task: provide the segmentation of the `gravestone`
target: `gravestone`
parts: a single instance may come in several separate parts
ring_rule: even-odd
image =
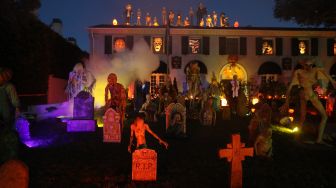
[[[175,115],[180,115],[181,117],[181,130],[183,134],[186,134],[186,107],[183,105],[179,103],[171,103],[171,104],[167,106],[165,110],[166,116],[166,131],[168,130],[170,126],[173,126],[173,122],[172,121]]]
[[[94,119],[94,99],[90,93],[86,91],[82,91],[78,93],[78,94],[74,99],[73,115],[72,119],[67,120],[67,132],[95,132],[96,122]]]
[[[18,160],[10,160],[6,162],[1,166],[0,167],[0,187],[3,188],[28,188],[29,182],[29,171],[27,166],[22,162]]]
[[[120,121],[121,119],[120,114],[111,108],[109,108],[105,113],[104,117],[103,118],[104,123],[103,130],[103,134],[104,142],[120,143],[121,141],[121,134]]]
[[[18,133],[20,138],[22,141],[29,140],[30,138],[30,124],[28,120],[24,117],[20,116],[20,117],[16,119],[15,126],[16,129]]]
[[[74,106],[73,113],[73,117],[79,119],[93,119],[94,117],[94,99],[90,93],[85,91],[82,91],[78,93],[78,94],[74,99]]]
[[[219,157],[222,158],[227,158],[228,162],[231,162],[231,173],[230,188],[242,188],[242,166],[241,161],[245,160],[245,156],[253,156],[253,152],[254,152],[253,148],[245,148],[245,144],[240,142],[240,135],[238,134],[233,134],[232,137],[232,144],[227,144],[227,149],[223,149],[219,150]]]
[[[141,149],[139,150],[135,150],[132,155],[132,180],[135,181],[156,181],[157,177],[157,154],[154,150],[146,149]]]

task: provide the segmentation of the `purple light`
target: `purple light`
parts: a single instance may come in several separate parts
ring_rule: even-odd
[[[23,117],[19,117],[16,121],[15,126],[17,127],[15,127],[17,131],[19,134],[20,139],[24,141],[25,140],[29,140],[30,138],[30,131],[29,127],[30,123],[29,124],[28,120]]]
[[[96,125],[96,121],[94,120],[88,120],[72,119],[67,121],[67,132],[94,132],[95,130]]]

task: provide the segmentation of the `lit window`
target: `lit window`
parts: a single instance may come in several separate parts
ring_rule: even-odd
[[[164,85],[165,83],[165,75],[160,75],[159,78],[159,85],[160,87]]]
[[[271,39],[264,39],[262,42],[262,55],[272,55],[274,54],[273,47],[273,40]]]
[[[152,75],[151,78],[150,88],[151,94],[155,93],[156,81],[156,76],[154,75]]]
[[[126,46],[125,42],[125,38],[115,38],[114,43],[114,51],[117,52],[122,52],[124,51]]]
[[[152,45],[153,47],[153,53],[164,53],[164,42],[163,37],[153,37],[153,41],[152,39],[153,43]]]
[[[192,54],[197,54],[201,53],[201,39],[199,38],[190,38],[189,41],[189,52]]]

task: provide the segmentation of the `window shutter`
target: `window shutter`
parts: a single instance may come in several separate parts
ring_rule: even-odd
[[[299,52],[299,50],[298,43],[299,43],[297,38],[292,38],[291,41],[291,46],[292,56],[298,56]]]
[[[278,56],[282,56],[283,54],[283,39],[281,38],[276,38],[276,42],[275,40],[276,44],[276,55]]]
[[[219,55],[223,55],[227,54],[226,45],[226,38],[224,37],[219,37]]]
[[[310,55],[313,56],[318,56],[318,38],[311,38],[311,51]]]
[[[262,38],[261,37],[257,37],[256,40],[256,55],[262,55]]]
[[[112,54],[112,36],[110,35],[106,35],[104,39],[104,48],[105,54]]]
[[[327,41],[327,55],[330,56],[335,56],[334,51],[334,47],[335,39],[331,38],[328,38]]]
[[[181,41],[181,53],[184,55],[188,54],[189,45],[188,42],[189,39],[188,36],[182,36]]]
[[[133,48],[134,39],[133,36],[127,36],[126,39],[126,44],[128,49],[130,50],[134,49]]]
[[[150,48],[151,50],[151,37],[149,36],[144,36],[144,39]]]
[[[210,53],[210,38],[208,37],[203,37],[202,41],[202,45],[203,49],[202,50],[204,55],[209,55]]]
[[[246,37],[240,37],[240,55],[247,55],[247,41]]]

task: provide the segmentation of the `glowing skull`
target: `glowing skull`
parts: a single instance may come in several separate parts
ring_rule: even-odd
[[[116,53],[117,52],[121,52],[125,50],[125,45],[126,47],[125,42],[125,40],[120,38],[118,39],[116,39],[114,45]]]
[[[163,44],[163,39],[160,37],[156,37],[158,38],[154,38],[153,45],[155,52],[160,52]]]

